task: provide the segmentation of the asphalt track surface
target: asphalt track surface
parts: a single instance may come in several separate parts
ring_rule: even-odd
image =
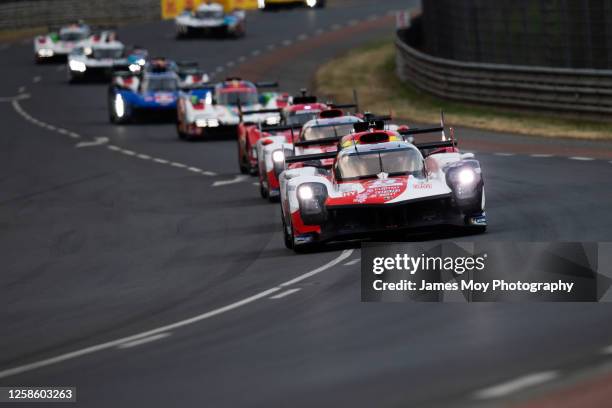
[[[106,85],[100,84],[68,86],[63,68],[33,65],[31,44],[13,44],[0,50],[0,116],[2,123],[0,142],[0,299],[0,385],[69,385],[78,387],[78,407],[177,406],[237,407],[305,406],[474,406],[477,390],[534,372],[580,366],[597,360],[598,351],[612,343],[612,304],[360,304],[359,246],[333,247],[322,253],[296,255],[283,247],[278,206],[260,200],[254,178],[237,178],[235,141],[179,142],[172,124],[109,125],[106,110]],[[465,146],[476,151],[484,169],[490,230],[484,235],[451,239],[505,241],[612,241],[612,148],[610,144],[546,140],[458,129]],[[229,70],[280,81],[283,89],[293,92],[308,84],[317,65],[349,48],[391,34],[393,21],[385,13],[414,5],[409,1],[346,0],[332,3],[328,9],[250,14],[246,39],[175,41],[171,22],[132,25],[119,30],[125,42],[144,45],[158,55],[199,61],[205,69],[223,77]],[[31,97],[14,102],[8,97],[26,93]],[[110,139],[106,144],[86,145],[102,137]]]

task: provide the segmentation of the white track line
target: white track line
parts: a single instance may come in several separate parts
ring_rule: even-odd
[[[498,385],[486,388],[475,393],[474,397],[477,399],[490,399],[503,397],[514,393],[521,390],[548,382],[558,377],[558,372],[554,371],[546,371],[527,375],[526,375]]]
[[[178,328],[190,325],[228,312],[254,302],[258,300],[266,297],[278,291],[283,287],[308,278],[333,267],[351,256],[354,250],[345,250],[337,257],[326,264],[314,270],[301,275],[296,278],[269,289],[260,292],[252,296],[196,316],[137,334],[92,346],[57,356],[0,371],[0,378],[5,378],[51,365],[118,346],[121,344],[130,342],[174,330]]]
[[[300,34],[297,38],[298,41],[304,41],[304,40],[308,39],[308,35],[306,34]]]
[[[221,180],[217,181],[212,184],[212,187],[217,187],[229,185],[243,182],[248,179],[251,178],[247,175],[239,175],[230,180]]]
[[[32,83],[37,83],[41,81],[42,79],[42,77],[40,76],[34,76],[32,80],[34,82]]]
[[[569,157],[570,160],[583,161],[591,161],[595,160],[594,158],[586,157],[575,156],[573,157]]]
[[[554,157],[554,155],[550,154],[531,154],[530,157],[535,158],[549,158]]]
[[[159,333],[159,334],[143,338],[129,342],[121,343],[123,344],[118,345],[118,348],[123,349],[129,348],[137,346],[158,340],[164,338],[165,338],[171,335],[170,333]]]
[[[494,155],[499,156],[506,157],[510,157],[516,155],[513,153],[509,153],[501,152],[497,152],[499,153],[494,153]]]
[[[252,51],[251,50],[251,55],[254,56],[258,56],[261,52],[261,51],[257,49]]]
[[[355,259],[354,259],[343,264],[346,266],[350,266],[358,263],[362,260],[359,258]]]
[[[282,43],[285,46],[290,46],[293,42],[292,40],[286,39],[287,40],[283,40]]]
[[[105,137],[96,137],[94,141],[86,142],[82,142],[78,143],[75,147],[78,148],[89,147],[93,147],[103,145],[108,143],[109,142],[109,138]]]
[[[290,289],[286,291],[280,293],[276,295],[270,297],[269,299],[274,299],[274,300],[283,298],[297,292],[301,290],[301,288],[293,288],[295,289]]]
[[[609,346],[608,346],[602,349],[602,353],[605,354],[612,354],[612,345],[611,345]]]

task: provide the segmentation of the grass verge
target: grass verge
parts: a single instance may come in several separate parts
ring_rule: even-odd
[[[533,113],[514,112],[501,109],[455,102],[440,99],[421,92],[412,86],[401,82],[395,74],[395,48],[391,39],[356,49],[322,66],[317,72],[314,80],[317,93],[339,101],[346,102],[352,100],[352,89],[358,90],[360,104],[362,109],[382,114],[391,112],[393,116],[412,122],[421,123],[439,123],[440,110],[444,110],[447,123],[455,125],[494,131],[537,136],[588,139],[612,140],[612,124],[594,121],[562,118]]]

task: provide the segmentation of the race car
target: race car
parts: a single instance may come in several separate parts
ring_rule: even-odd
[[[258,8],[264,10],[276,9],[281,7],[300,6],[304,6],[310,8],[321,8],[325,7],[326,0],[258,0]]]
[[[182,95],[178,102],[177,117],[177,131],[179,139],[206,139],[218,136],[226,136],[237,137],[241,125],[262,123],[279,124],[278,108],[286,103],[283,99],[281,94],[274,92],[259,93],[259,89],[276,87],[277,83],[267,82],[261,82],[255,83],[237,78],[229,78],[224,81],[211,86],[203,93],[187,95]]]
[[[406,138],[420,133],[443,132],[444,127],[425,129],[410,129],[399,132],[384,129],[384,121],[354,123],[354,133],[342,138],[335,152],[302,155],[285,158],[286,165],[299,163],[302,167],[285,169],[280,176],[282,224],[285,246],[298,252],[311,249],[322,243],[339,240],[376,238],[384,240],[412,230],[428,230],[434,227],[450,225],[463,227],[476,232],[485,232],[486,225],[484,182],[480,165],[471,153],[461,155],[454,139],[422,143],[411,143]],[[323,166],[321,160],[333,159],[331,167]]]
[[[176,64],[167,60],[158,58],[146,64],[145,68],[141,74],[129,72],[119,72],[114,75],[108,94],[108,100],[109,118],[112,123],[125,123],[134,120],[137,116],[147,113],[151,113],[158,117],[162,114],[167,114],[167,118],[176,119],[177,101],[182,94],[185,98],[196,97],[203,97],[206,93],[205,83],[196,81],[193,77],[203,78],[203,73],[192,72],[182,79],[176,69]]]
[[[292,155],[296,155],[322,153],[336,150],[336,146],[340,138],[353,131],[353,124],[362,121],[360,117],[345,114],[343,110],[336,108],[329,108],[321,111],[299,129],[274,128],[267,130],[261,139],[257,141],[257,157],[260,193],[263,198],[267,198],[271,201],[276,201],[280,194],[280,187],[278,177],[284,169],[285,151]],[[278,130],[284,131],[279,135]]]
[[[280,138],[289,137],[299,134],[299,130],[303,124],[312,119],[317,117],[322,110],[328,109],[328,105],[318,102],[316,96],[307,96],[304,89],[300,95],[289,98],[283,97],[284,107],[280,108],[282,104],[277,103],[280,109],[276,110],[281,116],[276,118],[276,123],[269,121],[256,126],[245,124],[239,127],[238,142],[238,161],[241,172],[245,174],[256,174],[259,168],[257,150],[257,143],[263,136],[274,136],[276,133]],[[281,127],[276,126],[280,123]]]
[[[147,51],[139,47],[134,48],[127,50],[123,43],[118,40],[114,32],[105,31],[98,34],[93,35],[90,39],[83,41],[79,46],[75,47],[68,57],[67,69],[69,82],[72,83],[88,79],[103,79],[110,78],[114,71],[121,71],[128,70],[135,73],[139,72],[145,64],[148,55]]]
[[[66,60],[69,53],[83,41],[87,39],[91,34],[91,28],[86,24],[80,22],[61,27],[59,30],[35,37],[34,44],[35,62],[40,63],[53,60]]]
[[[246,13],[241,10],[235,10],[227,15],[222,5],[217,3],[203,3],[194,10],[186,10],[175,18],[177,37],[182,38],[194,36],[214,35],[238,38],[245,35],[246,17]]]

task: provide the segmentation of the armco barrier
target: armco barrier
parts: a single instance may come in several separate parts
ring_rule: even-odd
[[[433,57],[425,54],[410,46],[402,39],[403,35],[398,35],[396,42],[396,51],[397,73],[401,80],[408,82],[418,89],[442,98],[460,101],[498,105],[510,107],[582,114],[591,114],[602,115],[612,113],[612,70],[574,69],[471,63]]]
[[[106,22],[136,20],[150,20],[159,19],[161,14],[160,0],[106,0],[102,1],[82,0],[23,0],[19,1],[0,1],[0,31],[39,27],[54,26],[81,19],[92,22]]]

